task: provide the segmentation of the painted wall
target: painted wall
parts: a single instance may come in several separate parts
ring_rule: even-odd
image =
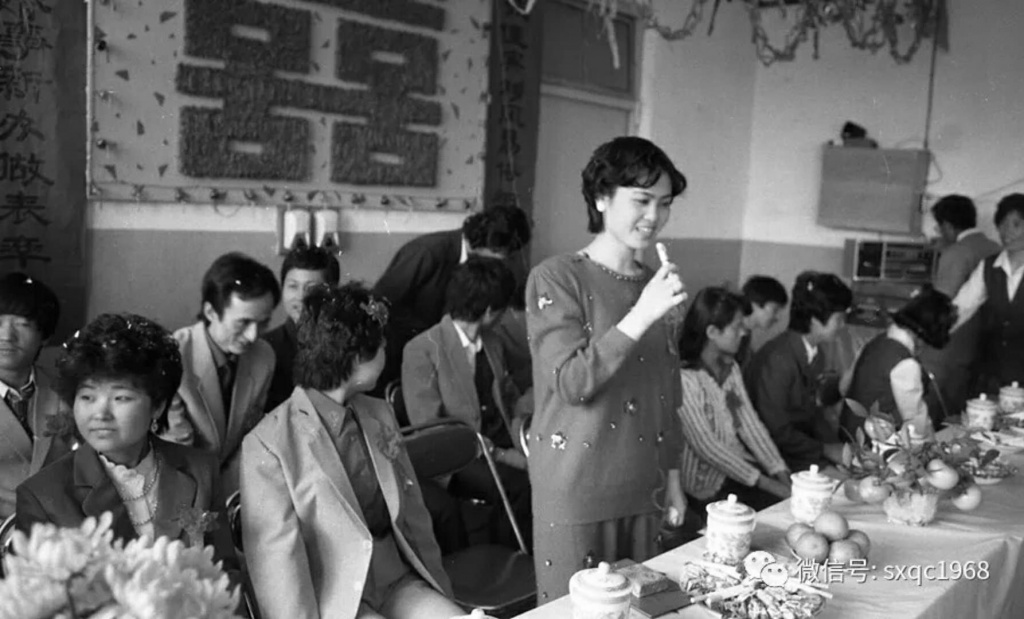
[[[855,236],[878,238],[877,234],[860,234],[823,228],[815,223],[820,182],[822,144],[837,137],[846,119],[863,124],[882,147],[921,147],[925,133],[930,49],[923,48],[909,65],[898,66],[885,51],[875,56],[852,49],[838,30],[822,37],[821,60],[813,60],[807,47],[796,61],[757,69],[750,146],[750,173],[743,227],[742,277],[767,270],[789,282],[799,270],[811,267],[842,272],[848,270],[842,249],[843,240]],[[930,148],[934,156],[927,193],[935,197],[957,191],[977,198],[979,219],[991,233],[995,202],[1008,191],[1021,191],[1024,123],[1024,76],[1019,69],[1024,58],[1024,40],[1018,34],[1024,23],[1024,4],[1005,0],[980,3],[950,3],[950,52],[938,51]],[[932,224],[926,217],[923,232],[932,234]]]
[[[90,274],[87,315],[91,318],[102,312],[130,311],[150,317],[171,329],[194,322],[199,306],[201,277],[217,255],[234,250],[245,252],[278,272],[284,257],[277,255],[276,207],[214,207],[207,205],[139,205],[119,203],[92,203],[88,212],[86,243]],[[461,213],[360,210],[343,210],[340,226],[341,253],[339,257],[343,280],[362,280],[372,284],[383,271],[398,248],[413,237],[426,232],[459,228],[466,214]],[[284,319],[279,307],[277,319]]]

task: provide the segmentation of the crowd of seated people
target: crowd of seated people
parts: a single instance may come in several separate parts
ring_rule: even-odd
[[[529,218],[516,208],[491,208],[467,218],[461,229],[426,235],[403,245],[374,288],[341,280],[337,256],[325,249],[298,246],[287,255],[279,273],[236,251],[217,258],[202,277],[198,322],[171,332],[142,315],[105,314],[71,330],[53,369],[39,366],[39,352],[57,330],[61,302],[45,283],[20,272],[0,277],[0,515],[27,532],[36,521],[71,526],[110,510],[117,538],[186,537],[175,512],[188,506],[222,513],[227,498],[239,491],[244,560],[233,549],[227,523],[203,534],[234,583],[250,582],[263,617],[450,618],[461,614],[441,558],[471,543],[466,504],[498,505],[501,484],[533,556],[538,603],[566,594],[570,575],[601,560],[644,560],[667,547],[666,532],[698,523],[705,505],[733,493],[758,510],[789,496],[790,472],[838,465],[860,422],[848,402],[884,408],[916,434],[929,434],[948,411],[936,404],[945,385],[927,375],[968,374],[949,389],[992,391],[1014,380],[1024,383],[1024,194],[1001,199],[995,217],[1003,247],[998,252],[975,230],[974,204],[957,196],[936,204],[935,216],[951,246],[941,257],[936,282],[893,314],[891,325],[868,343],[845,375],[826,370],[824,347],[842,331],[853,292],[837,275],[809,270],[798,275],[790,291],[772,276],[752,276],[738,293],[718,287],[687,291],[680,269],[657,238],[688,181],[662,149],[642,138],[626,137],[598,146],[583,169],[581,216],[593,238],[584,248],[541,261],[523,281],[508,264],[530,242]],[[458,419],[480,434],[495,469],[481,456],[450,477],[421,479],[406,451],[395,410],[378,397],[387,385],[395,386],[413,425]],[[494,508],[483,525],[490,542],[516,547],[509,520]],[[823,412],[846,398],[839,428]],[[285,323],[268,332],[271,315],[283,299]],[[657,250],[657,266],[639,260],[644,250]],[[788,326],[773,335],[787,305]]]

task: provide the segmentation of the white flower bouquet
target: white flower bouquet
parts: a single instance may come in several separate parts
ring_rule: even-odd
[[[218,564],[213,564],[213,548],[188,548],[181,542],[162,537],[154,541],[145,536],[125,544],[113,541],[112,516],[108,511],[98,520],[89,517],[79,528],[60,528],[50,524],[34,524],[30,537],[16,531],[12,538],[12,553],[6,557],[6,579],[0,581],[0,619],[234,619],[240,595],[236,587],[232,592],[227,576]]]

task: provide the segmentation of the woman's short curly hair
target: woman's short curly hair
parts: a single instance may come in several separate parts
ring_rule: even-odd
[[[294,380],[301,387],[322,390],[330,390],[339,387],[350,377],[357,364],[374,358],[384,342],[384,333],[388,315],[388,305],[384,299],[372,296],[368,288],[361,283],[351,282],[335,288],[324,285],[312,289],[304,298],[303,309],[297,325],[298,352],[294,364]]]
[[[944,348],[950,337],[950,331],[957,318],[957,309],[950,297],[926,284],[912,299],[892,315],[893,321],[898,325],[911,331],[929,346],[939,349]]]
[[[158,417],[158,426],[165,426],[167,409],[180,384],[183,370],[180,349],[172,334],[154,321],[138,315],[124,313],[120,314],[102,314],[72,336],[63,345],[63,349],[56,363],[58,375],[57,390],[59,396],[68,406],[73,406],[76,392],[83,382],[92,378],[101,379],[128,378],[148,395],[154,404],[164,406]]]

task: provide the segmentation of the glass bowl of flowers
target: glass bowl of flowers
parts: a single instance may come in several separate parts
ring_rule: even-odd
[[[941,498],[950,498],[956,508],[967,511],[977,508],[981,501],[981,491],[974,479],[974,472],[988,467],[1000,455],[997,450],[983,450],[978,441],[966,436],[940,441],[933,437],[915,436],[908,424],[897,431],[893,416],[879,411],[876,405],[869,411],[864,411],[865,422],[844,450],[844,469],[851,477],[847,484],[856,483],[856,488],[847,488],[846,493],[850,499],[881,505],[890,522],[918,526],[926,525],[935,519]]]

